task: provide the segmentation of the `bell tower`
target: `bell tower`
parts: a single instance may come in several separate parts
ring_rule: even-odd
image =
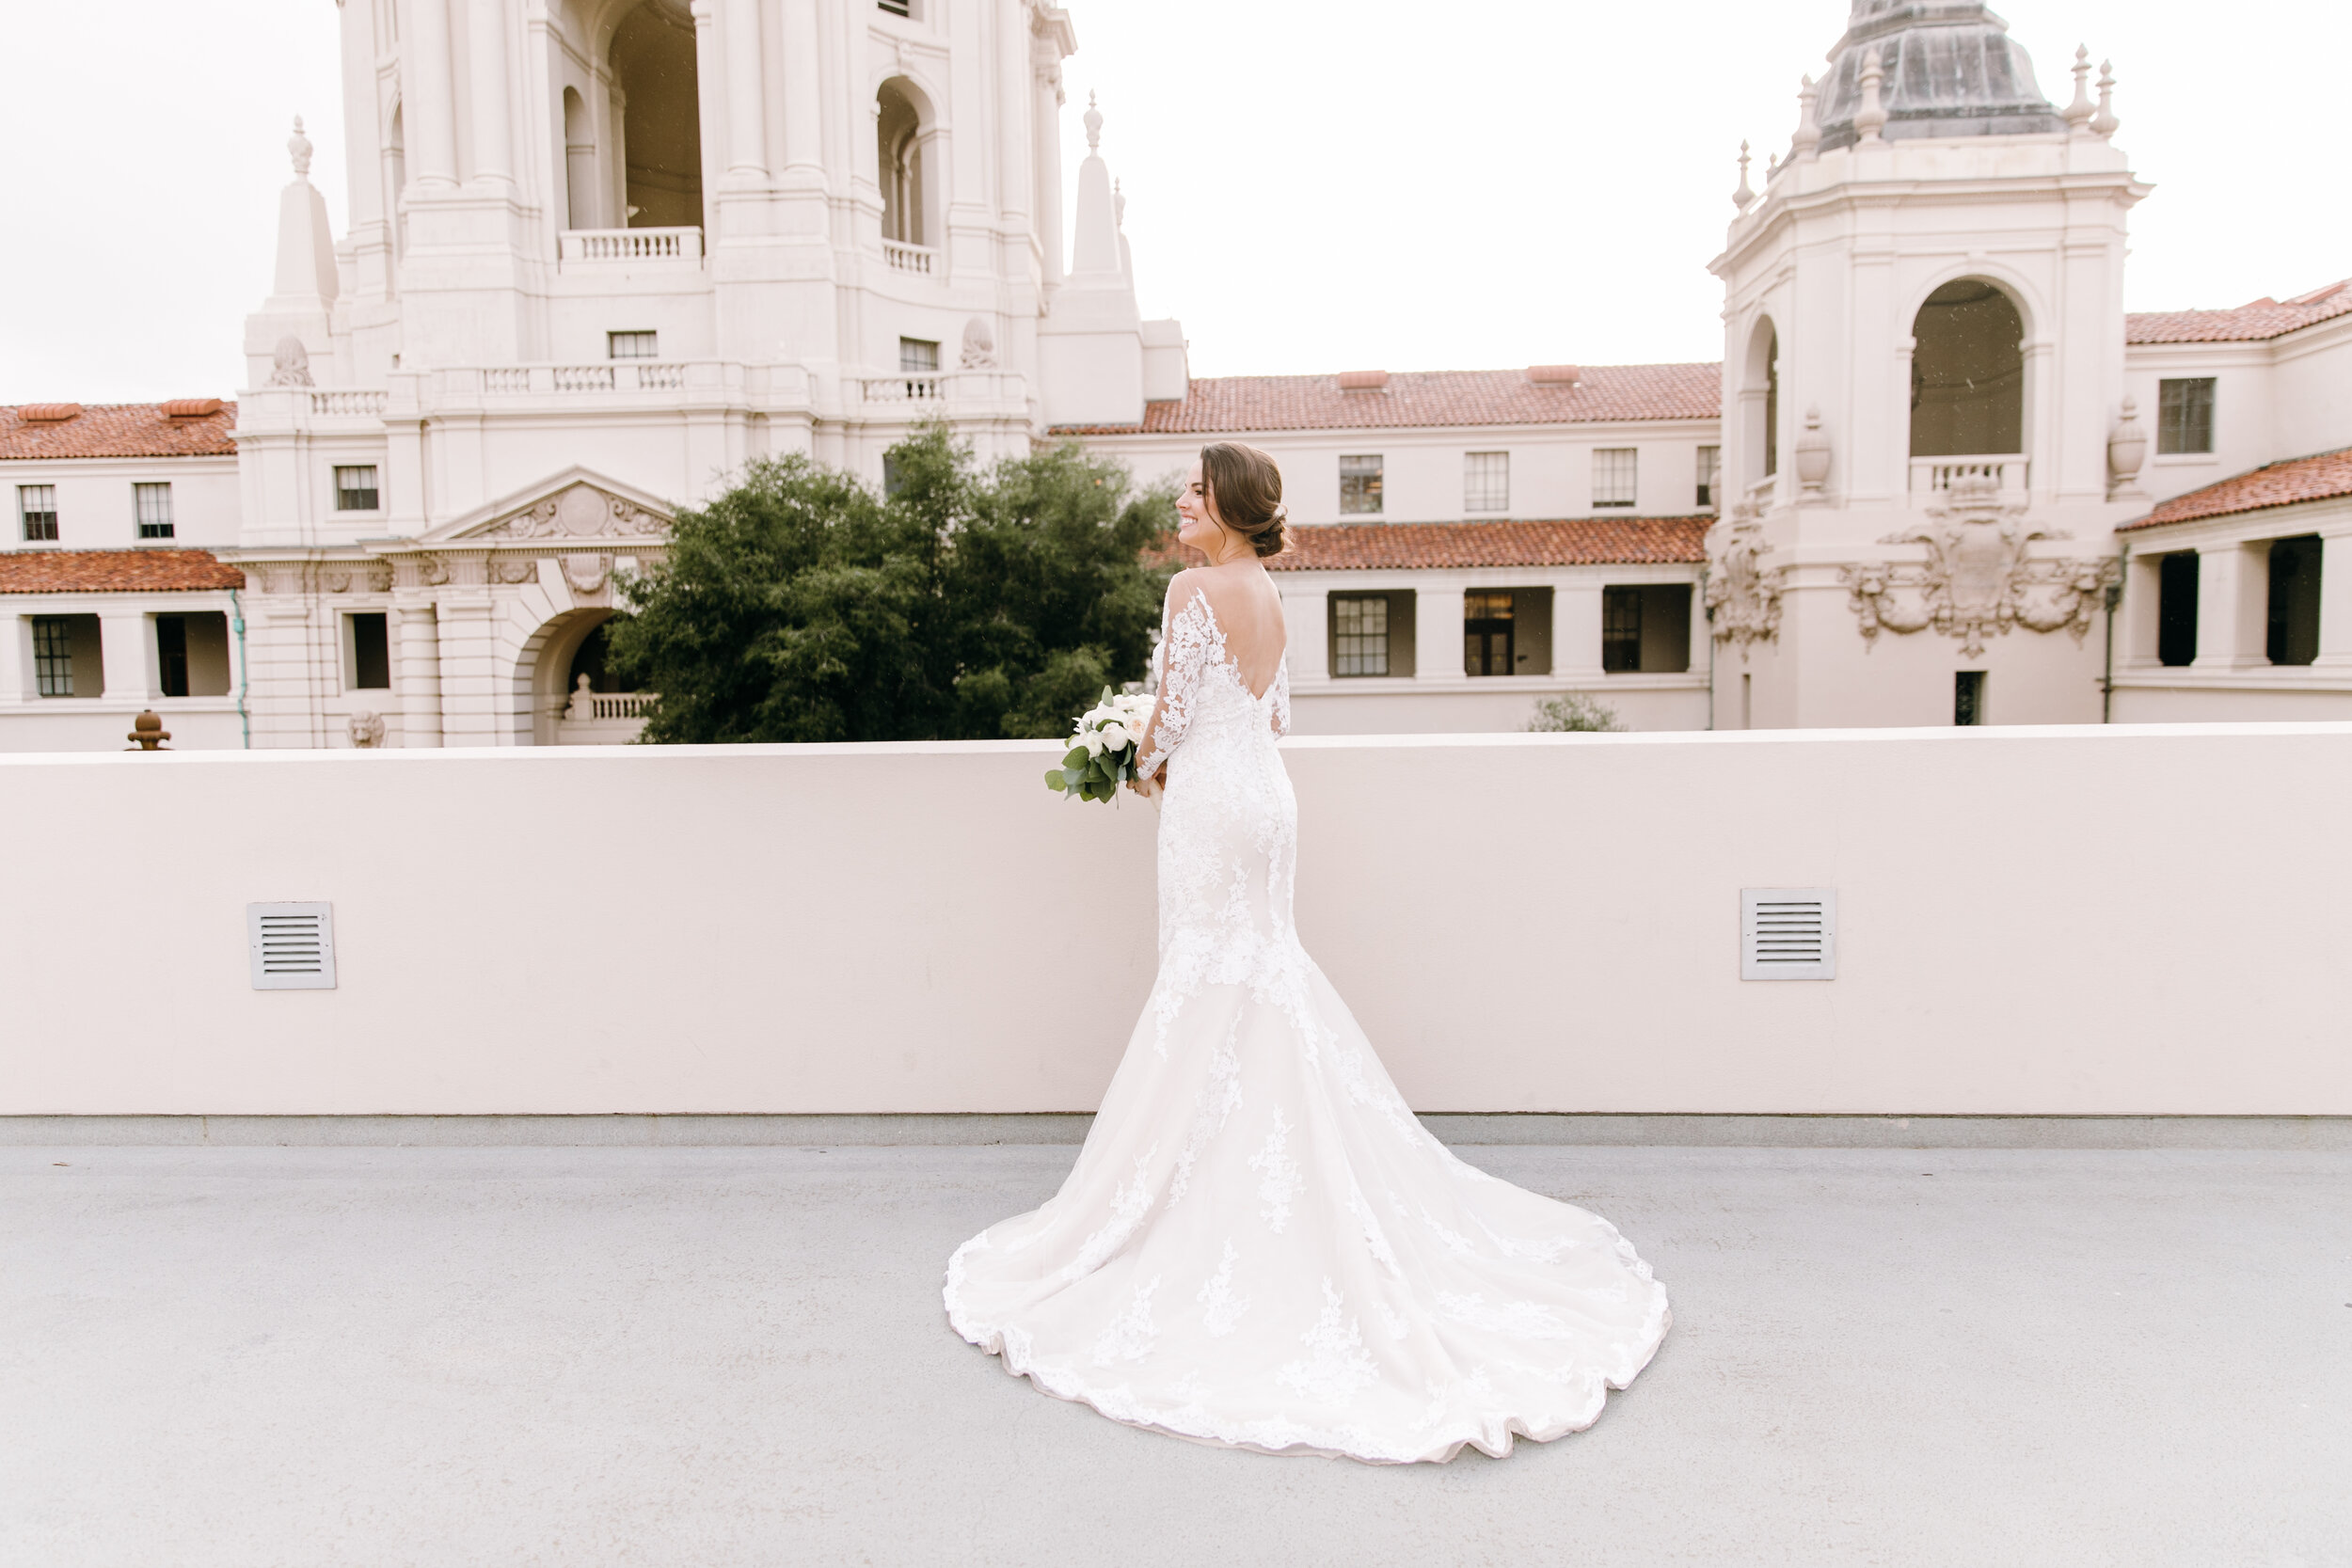
[[[1723,465],[1728,505],[1708,537],[1719,728],[2096,721],[2113,526],[2134,515],[2132,476],[2112,471],[2109,440],[2133,415],[2122,398],[2126,214],[2147,192],[2114,142],[2113,75],[2102,69],[2094,102],[2087,53],[2077,52],[2072,102],[2061,110],[2043,99],[2026,52],[1980,0],[1857,0],[1822,78],[1802,81],[1795,135],[1754,189],[1744,148],[1726,246],[1709,267],[1725,284]]]

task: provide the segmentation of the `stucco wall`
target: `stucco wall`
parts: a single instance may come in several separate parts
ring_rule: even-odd
[[[0,912],[0,1113],[920,1112],[1091,1109],[1151,985],[1153,810],[1066,805],[1041,788],[1042,744],[0,757],[0,816],[16,824]],[[1302,804],[1301,932],[1422,1110],[2352,1114],[2352,969],[2343,963],[2352,827],[2331,811],[2212,811],[2259,779],[2272,800],[2331,800],[2352,766],[2352,724],[2096,730],[1293,738],[1285,748]],[[1742,886],[1835,886],[1845,923],[1835,981],[1743,984],[1735,959]],[[333,900],[341,988],[258,993],[247,987],[246,903]]]

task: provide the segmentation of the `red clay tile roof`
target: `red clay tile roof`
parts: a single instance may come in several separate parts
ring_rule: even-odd
[[[2233,309],[2133,313],[2126,316],[2127,342],[2136,344],[2212,341],[2264,341],[2352,312],[2352,279],[2345,279],[2281,302],[2267,297]]]
[[[0,406],[0,460],[155,457],[235,456],[236,448],[230,436],[238,405],[230,402],[218,404],[217,413],[191,418],[169,418],[165,410],[172,404],[150,404],[86,406],[78,416],[65,420],[27,420],[20,408]]]
[[[2118,532],[2204,518],[2235,515],[2306,501],[2352,495],[2352,448],[2278,462],[2166,500],[2145,517],[2122,526]]]
[[[111,550],[0,550],[0,594],[37,594],[118,592],[180,592],[243,588],[246,581],[243,572],[203,550],[142,548]]]
[[[1617,517],[1565,520],[1367,525],[1304,525],[1288,530],[1285,551],[1264,562],[1272,570],[1412,569],[1595,564],[1697,563],[1706,560],[1703,540],[1712,515],[1674,517]]]
[[[1185,400],[1148,404],[1140,426],[1054,426],[1054,436],[1143,434],[1229,434],[1293,430],[1545,424],[1718,418],[1722,370],[1718,363],[1584,367],[1577,386],[1532,382],[1526,370],[1394,373],[1381,390],[1343,391],[1337,375],[1250,376],[1193,379]]]

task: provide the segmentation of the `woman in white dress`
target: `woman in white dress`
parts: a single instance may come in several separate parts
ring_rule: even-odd
[[[1209,560],[1171,581],[1158,657],[1159,695],[1139,763],[1138,794],[1163,793],[1157,845],[1160,968],[1152,992],[1072,1173],[1051,1201],[970,1239],[949,1259],[944,1296],[952,1327],[1049,1394],[1085,1402],[1113,1418],[1217,1445],[1394,1463],[1449,1460],[1466,1443],[1500,1458],[1518,1435],[1544,1442],[1587,1426],[1652,1357],[1670,1322],[1665,1293],[1629,1244],[1599,1216],[1505,1183],[1455,1158],[1409,1112],[1342,1000],[1300,946],[1293,923],[1296,805],[1276,743],[1289,723],[1282,609],[1261,560],[1281,548],[1279,469],[1256,448],[1218,442],[1204,449],[1179,502],[1181,538]]]

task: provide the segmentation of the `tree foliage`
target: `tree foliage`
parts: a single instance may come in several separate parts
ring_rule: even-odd
[[[1145,560],[1174,527],[1173,495],[1163,487],[1135,492],[1125,469],[1072,443],[981,469],[942,426],[928,427],[889,451],[890,495],[797,454],[755,462],[728,492],[676,517],[664,561],[621,586],[629,615],[614,624],[611,662],[659,698],[642,737],[648,742],[819,741],[1059,736],[1103,688],[1143,676],[1168,572]]]

